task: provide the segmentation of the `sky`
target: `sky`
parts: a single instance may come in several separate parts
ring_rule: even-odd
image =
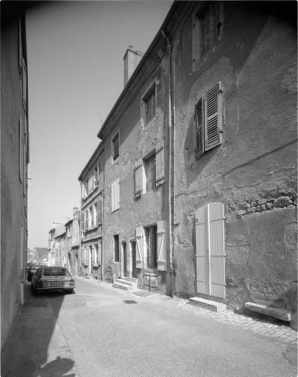
[[[163,22],[172,4],[170,0],[156,1],[142,0],[144,1],[67,1],[49,2],[29,11],[26,17],[27,29],[30,153],[28,192],[28,247],[47,247],[49,232],[54,222],[64,223],[73,216],[73,207],[80,207],[80,185],[78,178],[99,143],[97,133],[124,88],[123,57],[129,45],[145,53]]]

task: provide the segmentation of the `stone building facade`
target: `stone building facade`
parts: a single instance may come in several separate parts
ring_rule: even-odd
[[[292,2],[175,2],[153,41],[130,77],[126,72],[125,87],[97,135],[102,140],[104,175],[103,191],[102,252],[102,279],[112,281],[120,277],[135,278],[140,288],[185,297],[196,296],[222,302],[233,308],[240,308],[248,301],[291,310],[295,317],[297,310],[297,163],[296,104],[297,100],[296,79],[296,4]],[[78,180],[84,182],[96,163],[93,156]],[[82,200],[82,210],[95,200],[96,194],[92,191],[87,199]],[[90,250],[82,258],[90,264],[92,254]],[[92,268],[82,267],[82,272],[92,275]],[[125,68],[130,65],[125,59]],[[86,216],[80,222],[86,223]]]
[[[102,209],[103,205],[103,194],[104,176],[103,172],[104,168],[104,147],[102,143],[100,143],[83,170],[79,177],[79,179],[81,186],[81,210],[80,233],[80,250],[79,271],[82,275],[92,277],[96,279],[103,280],[103,270],[102,251],[103,245],[102,241],[103,235],[103,213]]]
[[[24,304],[24,281],[26,277],[27,243],[27,186],[29,155],[28,95],[28,82],[25,15],[25,6],[20,4],[3,3],[1,7],[1,286],[3,294],[1,296],[1,349],[3,346],[18,312],[20,304]]]

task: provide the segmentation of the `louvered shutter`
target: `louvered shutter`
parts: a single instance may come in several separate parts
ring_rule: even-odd
[[[102,257],[102,239],[100,239],[100,242],[98,244],[98,265],[101,265]]]
[[[115,182],[113,182],[111,186],[111,211],[113,212],[115,209]]]
[[[211,89],[206,93],[205,98],[205,125],[206,129],[205,134],[205,149],[206,151],[221,143],[221,82],[219,82]]]
[[[98,201],[97,208],[97,212],[98,210],[97,217],[98,225],[101,224],[102,224],[102,199],[100,196]]]
[[[85,212],[85,230],[88,230],[89,228],[89,218],[88,220],[89,213],[88,208]]]
[[[166,221],[158,221],[157,224],[157,269],[162,271],[166,271],[167,269],[166,254]]]
[[[224,205],[221,203],[209,203],[209,223],[210,243],[211,281],[211,295],[218,297],[225,298],[225,256],[224,223]]]
[[[137,227],[136,230],[136,268],[143,268],[144,250],[144,232],[143,227]]]
[[[114,209],[119,209],[120,207],[120,192],[119,177],[116,181],[115,188],[115,202],[116,208]]]
[[[90,247],[89,251],[91,255],[91,262],[93,266],[95,262],[95,251],[94,247]]]
[[[135,169],[135,186],[134,190],[135,198],[141,196],[143,188],[142,179],[142,172],[143,166],[141,165]]]
[[[203,104],[202,97],[198,102],[195,108],[195,128],[196,140],[195,157],[198,158],[204,153],[204,137],[203,116]]]
[[[156,152],[156,186],[158,186],[164,183],[165,178],[164,159],[164,148],[161,148],[160,150]]]

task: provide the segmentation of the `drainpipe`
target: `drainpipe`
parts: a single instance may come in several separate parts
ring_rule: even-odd
[[[173,296],[174,275],[173,258],[173,252],[174,248],[173,245],[174,240],[173,233],[174,206],[174,146],[174,113],[175,109],[174,104],[173,77],[173,70],[172,53],[173,47],[169,39],[162,29],[162,36],[166,39],[167,43],[167,51],[169,58],[169,90],[168,94],[169,98],[169,134],[168,132],[169,140],[168,156],[169,174],[169,181],[168,198],[169,211],[168,215],[169,237],[169,250],[170,272],[171,284],[170,295]]]

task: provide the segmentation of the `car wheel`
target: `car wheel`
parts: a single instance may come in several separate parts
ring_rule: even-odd
[[[70,294],[74,293],[74,290],[72,289],[68,289],[70,290],[66,290],[66,293]]]

